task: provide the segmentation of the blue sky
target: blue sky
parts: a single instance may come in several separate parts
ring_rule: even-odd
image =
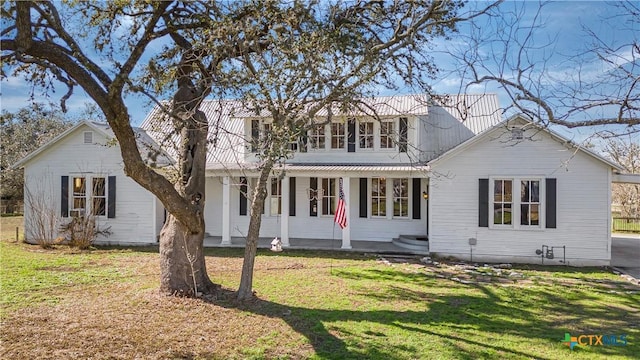
[[[567,61],[568,56],[585,50],[593,40],[584,32],[587,27],[606,43],[619,44],[639,38],[640,24],[624,22],[622,18],[615,16],[620,11],[600,1],[564,1],[545,4],[538,20],[541,25],[535,32],[533,40],[536,44],[549,44],[549,46],[531,53],[532,57],[547,58],[547,70],[555,72],[557,78],[562,78],[562,74],[572,71],[573,63]],[[471,32],[467,26],[461,26],[459,36],[455,36],[449,41],[441,41],[436,44],[435,59],[442,63],[444,69],[442,78],[434,82],[433,87],[438,93],[456,93],[460,87],[460,78],[458,74],[446,71],[452,63],[446,52],[463,49],[469,45],[464,38]],[[0,81],[0,109],[14,111],[30,103],[31,87],[24,79],[13,77]],[[505,2],[500,9],[506,14],[516,10],[522,14],[521,23],[525,25],[531,24],[536,11],[540,4],[535,1],[528,2]],[[141,123],[151,107],[148,101],[139,96],[130,96],[127,101],[134,125]],[[80,88],[75,88],[73,96],[67,104],[72,114],[79,114],[89,100],[86,95]],[[34,89],[34,97],[40,101],[51,101],[57,103],[66,90],[63,86],[57,85],[54,90],[44,95],[41,89]],[[508,105],[508,97],[494,84],[470,87],[469,92],[494,92],[499,94],[502,106]],[[569,131],[565,129],[556,129],[580,141],[599,129],[581,129]],[[607,70],[602,64],[588,55],[583,56],[589,71],[596,74]],[[483,30],[496,31],[491,21],[481,20],[479,24]],[[469,4],[473,6],[481,6],[485,3],[478,2]],[[401,89],[402,92],[410,92],[410,89]],[[621,53],[627,50],[622,48]]]

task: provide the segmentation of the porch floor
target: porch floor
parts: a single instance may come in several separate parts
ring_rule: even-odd
[[[290,238],[290,247],[283,247],[284,252],[288,249],[299,250],[310,250],[343,251],[388,254],[428,255],[428,250],[416,250],[408,249],[397,246],[391,242],[364,241],[352,240],[351,243],[352,249],[342,249],[342,239],[333,240],[327,239],[312,239]],[[228,247],[243,248],[245,245],[245,238],[241,237],[231,237],[231,244],[221,244],[221,236],[210,236],[204,238],[204,247]],[[258,248],[269,249],[272,238],[260,238],[258,244]]]

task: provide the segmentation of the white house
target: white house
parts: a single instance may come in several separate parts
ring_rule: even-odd
[[[164,209],[161,203],[150,193],[124,174],[123,163],[119,148],[110,129],[106,124],[85,121],[77,124],[38,149],[14,165],[14,167],[23,167],[25,180],[25,233],[27,241],[35,241],[31,238],[37,226],[35,211],[58,214],[58,225],[78,213],[90,213],[96,215],[98,225],[102,228],[110,227],[112,233],[108,238],[98,237],[97,243],[132,245],[155,243],[164,220]],[[138,139],[139,148],[143,149],[154,146],[154,142],[140,129],[135,129]],[[159,165],[165,165],[169,160],[161,156]]]
[[[379,121],[359,113],[334,115],[331,123],[312,131],[290,145],[295,155],[276,167],[268,190],[260,236],[269,238],[280,237],[285,247],[298,240],[320,244],[332,239],[341,239],[341,247],[348,250],[355,241],[396,242],[417,252],[481,261],[497,261],[558,263],[564,261],[573,265],[607,265],[610,259],[610,204],[611,180],[615,165],[553,133],[518,117],[502,121],[496,95],[450,96],[437,101],[421,95],[372,98],[370,105],[379,116]],[[205,214],[207,235],[224,245],[245,236],[249,224],[250,190],[257,176],[255,140],[270,133],[270,119],[266,117],[244,116],[234,101],[206,101],[201,108],[210,121],[210,147],[208,152]],[[27,178],[49,171],[48,164],[59,164],[53,177],[68,177],[69,187],[80,177],[94,182],[92,172],[109,181],[113,175],[118,181],[115,217],[105,216],[104,221],[112,226],[114,234],[104,241],[112,243],[155,242],[163,217],[161,205],[147,192],[123,176],[121,160],[116,146],[110,147],[99,146],[100,139],[85,145],[83,137],[89,127],[101,139],[110,137],[108,128],[85,122],[21,161]],[[138,131],[148,144],[154,139],[172,153],[165,141],[168,123],[157,107],[149,115]],[[341,230],[333,222],[341,178],[346,202],[347,227]],[[73,193],[65,199],[64,185],[51,189],[64,212],[65,203],[71,209],[76,202]],[[69,165],[69,153],[83,152]]]
[[[430,162],[430,194],[429,243],[431,252],[439,255],[490,262],[516,262],[557,264],[566,262],[572,265],[609,265],[611,248],[611,186],[614,170],[621,170],[618,166],[592,152],[582,148],[553,132],[539,127],[526,120],[516,116],[466,141]]]

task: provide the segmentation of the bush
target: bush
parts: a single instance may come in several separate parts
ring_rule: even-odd
[[[70,221],[61,227],[61,231],[65,236],[70,246],[80,249],[87,249],[91,247],[98,235],[107,236],[111,235],[110,227],[101,230],[96,222],[95,216],[87,215],[78,216],[72,217]]]

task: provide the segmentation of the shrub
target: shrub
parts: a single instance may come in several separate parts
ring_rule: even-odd
[[[101,230],[97,223],[95,216],[89,215],[81,215],[79,216],[72,217],[70,221],[61,227],[61,231],[65,236],[70,246],[80,249],[87,249],[91,247],[93,243],[99,235],[106,236],[111,235],[110,226]]]

